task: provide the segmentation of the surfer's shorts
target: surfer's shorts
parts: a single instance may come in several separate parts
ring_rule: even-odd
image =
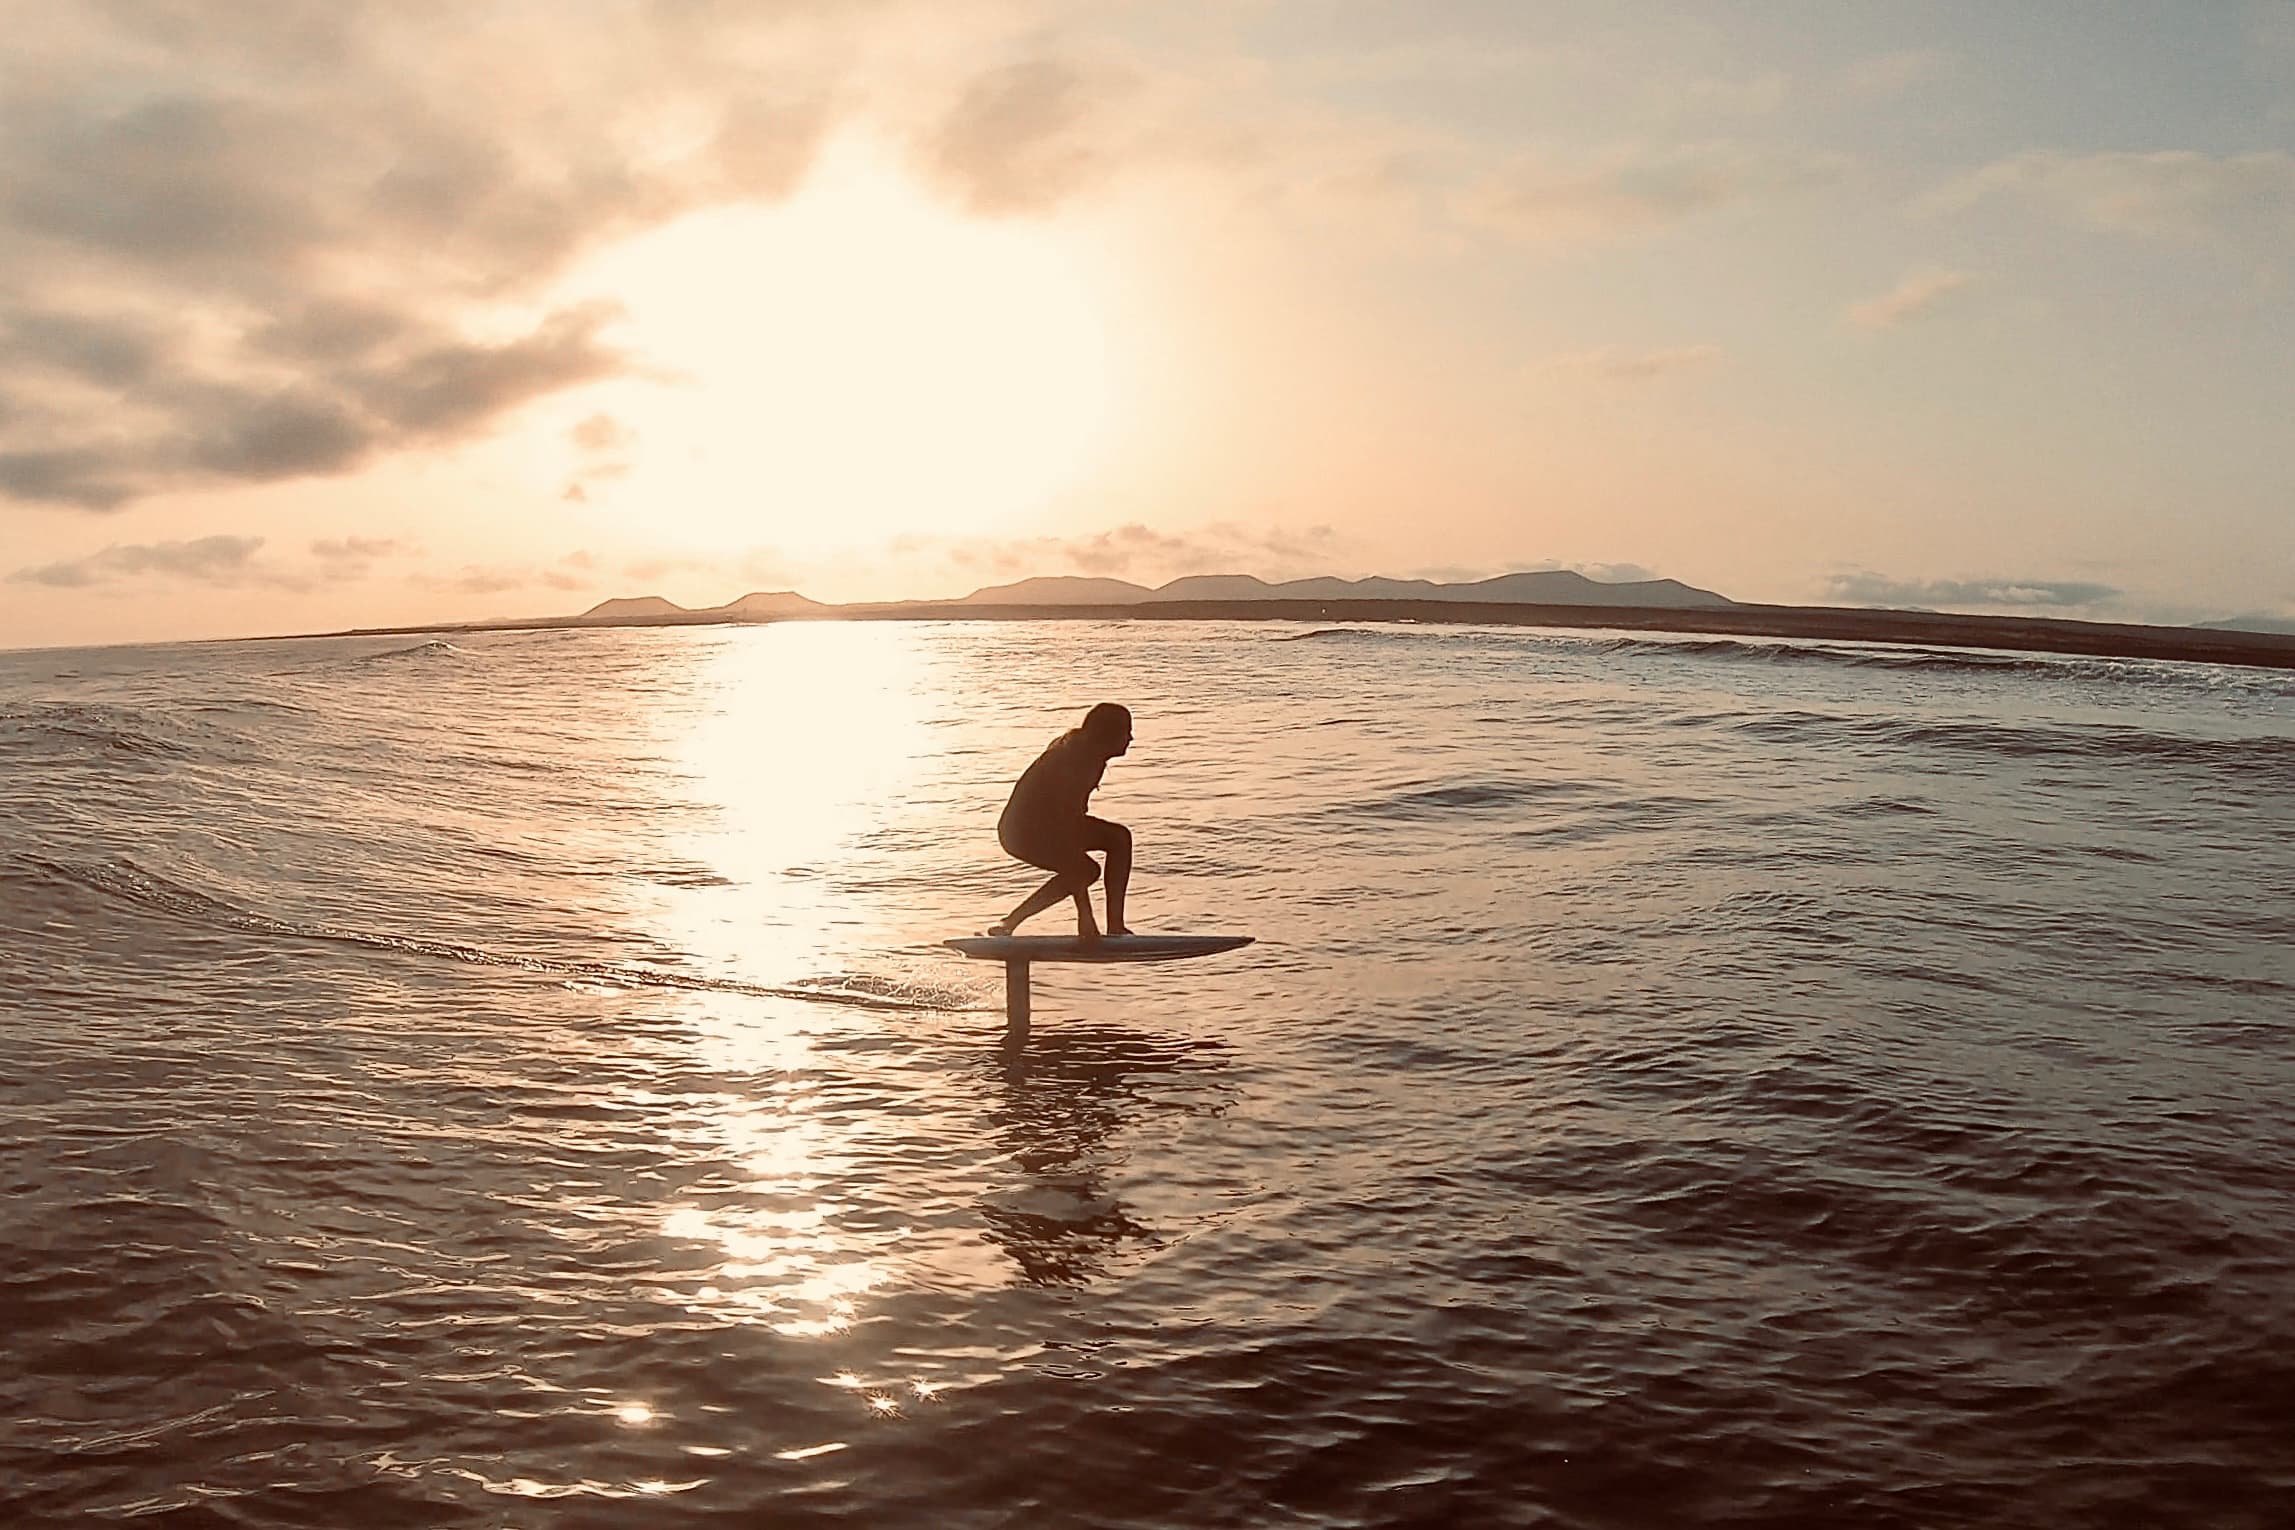
[[[1032,833],[1022,827],[1006,824],[999,825],[999,843],[1014,858],[1048,871],[1062,873],[1077,872],[1079,860],[1089,867],[1086,850],[1111,851],[1130,842],[1129,829],[1110,821],[1087,815],[1082,821],[1081,832],[1074,836]],[[1097,867],[1090,867],[1096,877]]]

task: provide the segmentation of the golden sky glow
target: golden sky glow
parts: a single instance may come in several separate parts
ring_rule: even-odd
[[[1750,4],[1130,6],[1043,0],[797,0],[757,7],[604,0],[427,8],[353,0],[274,15],[65,2],[0,62],[0,646],[554,615],[649,592],[701,606],[780,587],[831,600],[951,596],[1031,574],[1477,577],[1541,565],[1675,577],[1737,597],[2168,620],[2295,613],[2295,458],[2284,446],[2295,384],[2295,10],[2276,0],[2149,14],[1953,3],[1883,12]]]
[[[1040,224],[971,219],[930,198],[880,152],[854,141],[829,152],[797,195],[775,207],[703,211],[607,252],[569,278],[563,297],[610,299],[628,310],[619,334],[652,374],[616,384],[584,400],[614,421],[612,446],[597,458],[629,472],[576,479],[601,522],[636,521],[667,547],[720,556],[768,543],[802,559],[911,534],[992,535],[1076,479],[1103,442],[1118,387],[1108,336],[1110,303],[1072,242]]]

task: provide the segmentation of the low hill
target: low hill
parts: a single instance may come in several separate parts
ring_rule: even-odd
[[[609,622],[670,618],[688,615],[686,609],[658,596],[609,598],[583,613],[579,620]]]
[[[1007,605],[1106,605],[1132,603],[1148,599],[1155,593],[1146,587],[1118,579],[1071,576],[1039,576],[1006,585],[982,588],[965,597],[963,603]]]
[[[1254,576],[1226,574],[1189,576],[1174,580],[1146,594],[1146,598],[1166,600],[1263,600],[1283,597],[1277,594],[1278,587]],[[1318,583],[1337,584],[1335,580],[1293,581],[1298,584]]]
[[[722,606],[707,609],[706,614],[737,618],[810,614],[829,610],[827,606],[793,591],[752,592]]]
[[[1651,608],[1719,608],[1735,606],[1734,601],[1718,593],[1669,579],[1603,582],[1567,569],[1505,575],[1483,581],[1445,586],[1439,599],[1484,600],[1557,605],[1586,604],[1618,605]]]

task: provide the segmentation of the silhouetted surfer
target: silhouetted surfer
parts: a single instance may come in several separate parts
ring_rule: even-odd
[[[1132,740],[1132,715],[1124,706],[1105,702],[1092,707],[1079,727],[1057,737],[1021,776],[997,825],[1000,845],[1015,858],[1054,873],[1048,881],[987,933],[1008,936],[1024,921],[1069,896],[1077,908],[1079,938],[1091,942],[1101,938],[1087,891],[1101,873],[1086,851],[1101,850],[1106,858],[1107,933],[1125,935],[1124,902],[1132,860],[1132,836],[1125,826],[1088,815],[1088,800],[1100,783],[1108,760],[1126,753]]]

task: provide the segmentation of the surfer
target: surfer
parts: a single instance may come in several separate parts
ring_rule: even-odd
[[[1103,851],[1106,862],[1107,934],[1130,934],[1124,922],[1124,904],[1132,862],[1132,836],[1125,826],[1087,814],[1088,800],[1100,784],[1108,760],[1126,753],[1132,740],[1132,716],[1124,706],[1105,702],[1092,706],[1080,726],[1058,736],[1019,778],[998,823],[999,844],[1015,858],[1053,873],[1049,879],[987,933],[999,937],[1012,934],[1021,923],[1069,896],[1077,909],[1079,939],[1093,943],[1101,938],[1087,890],[1102,874],[1086,851]]]

